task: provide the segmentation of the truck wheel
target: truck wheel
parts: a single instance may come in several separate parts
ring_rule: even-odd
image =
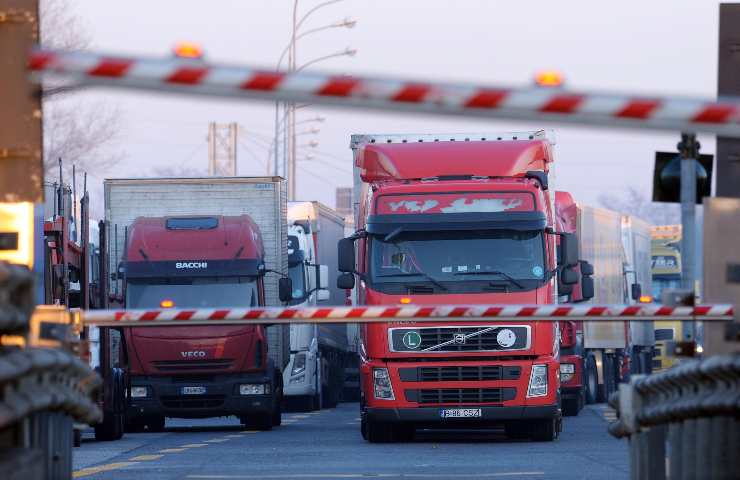
[[[104,416],[103,421],[94,427],[95,437],[95,441],[108,441],[117,440],[121,438],[123,434],[123,427],[121,419],[122,415],[113,413],[105,413]]]
[[[586,362],[585,376],[586,398],[586,404],[593,404],[598,402],[598,393],[599,387],[596,366],[593,356],[588,356]]]
[[[272,413],[268,415],[262,415],[257,418],[241,417],[240,420],[243,425],[248,429],[251,429],[263,431],[268,431],[272,429],[273,424],[272,422],[273,418]]]
[[[145,422],[143,418],[137,416],[133,418],[128,419],[125,424],[125,431],[129,433],[140,433],[144,431],[146,426]]]
[[[579,397],[572,399],[566,399],[562,401],[562,410],[564,416],[577,416],[580,410],[579,406],[580,400],[580,392]]]
[[[80,429],[74,428],[73,431],[73,446],[76,447],[80,447],[81,445],[82,437],[82,433]]]
[[[275,405],[273,410],[271,422],[272,422],[272,426],[280,426],[282,422],[282,402],[279,398]]]
[[[555,417],[550,419],[532,421],[531,435],[533,441],[554,441],[558,436],[559,432],[558,425],[558,421]]]
[[[525,439],[529,438],[530,434],[529,430],[526,425],[519,422],[507,422],[504,426],[506,436],[511,439]]]
[[[165,416],[154,416],[146,420],[146,426],[150,432],[163,432],[165,428]]]
[[[384,423],[368,421],[365,421],[365,437],[368,442],[373,443],[387,443],[395,441],[394,430],[391,425]]]

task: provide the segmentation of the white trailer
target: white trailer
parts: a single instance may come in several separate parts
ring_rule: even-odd
[[[117,272],[119,263],[123,257],[128,228],[137,217],[179,216],[190,215],[249,215],[259,227],[264,243],[266,269],[286,274],[288,269],[287,248],[287,197],[284,179],[277,177],[208,177],[204,178],[169,178],[105,179],[104,184],[105,218],[107,232],[109,259],[109,272]],[[270,357],[281,370],[287,365],[289,358],[289,327],[280,325],[268,327],[268,350]],[[264,278],[266,306],[279,306],[278,286],[279,274],[269,273]],[[110,286],[113,296],[122,294],[121,281],[113,281]]]
[[[579,205],[577,224],[581,258],[592,264],[594,272],[594,296],[589,302],[596,304],[619,304],[636,302],[640,292],[631,286],[640,284],[642,291],[650,291],[650,232],[649,225],[638,219],[609,210]],[[590,403],[606,400],[621,379],[625,364],[631,360],[632,345],[653,347],[652,325],[638,322],[592,322],[583,322],[582,342],[587,399]]]
[[[288,229],[289,273],[293,283],[293,305],[343,305],[346,292],[336,287],[337,263],[337,242],[344,237],[344,218],[330,208],[316,201],[308,202],[290,202],[288,206]],[[291,358],[283,374],[286,400],[302,409],[312,410],[324,406],[332,407],[341,399],[344,380],[344,368],[348,363],[351,350],[348,341],[346,324],[326,325],[297,324],[290,326],[290,338]]]

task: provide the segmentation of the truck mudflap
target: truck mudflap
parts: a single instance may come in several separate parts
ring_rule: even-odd
[[[234,415],[238,416],[269,415],[275,410],[275,388],[274,381],[263,373],[252,374],[215,375],[207,380],[194,378],[190,381],[173,382],[172,377],[132,377],[132,390],[144,386],[147,390],[147,398],[132,398],[127,413],[129,419],[155,417],[192,418],[205,418]],[[254,394],[244,395],[240,394],[240,385],[263,385],[270,391],[263,394]]]
[[[443,417],[443,411],[452,408],[443,406],[414,408],[366,408],[363,414],[367,420],[374,422],[391,423],[413,423],[419,425],[428,425],[453,428],[456,426],[471,425],[499,424],[505,421],[518,420],[551,419],[560,417],[560,407],[556,404],[551,405],[531,406],[472,406],[454,407],[470,410],[480,410],[480,416],[473,418],[447,418]]]

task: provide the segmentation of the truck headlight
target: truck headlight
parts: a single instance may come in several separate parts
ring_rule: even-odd
[[[270,388],[269,384],[241,384],[239,387],[239,391],[240,395],[262,395],[270,393]]]
[[[374,368],[373,373],[374,395],[375,399],[391,400],[395,399],[390,379],[389,373],[387,368]]]
[[[143,398],[148,397],[148,387],[144,386],[132,386],[130,394],[131,398]]]
[[[302,352],[295,354],[293,360],[293,364],[291,372],[291,376],[299,375],[305,371],[306,367],[306,354]]]
[[[538,364],[532,366],[527,394],[527,398],[546,396],[548,392],[547,377],[547,366],[543,364]]]
[[[568,382],[574,377],[575,373],[575,365],[571,363],[560,363],[560,376],[561,382]]]

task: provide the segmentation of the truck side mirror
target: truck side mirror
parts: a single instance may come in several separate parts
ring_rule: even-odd
[[[353,274],[345,272],[341,274],[337,277],[337,288],[346,290],[350,290],[354,288],[355,284],[355,279]]]
[[[560,283],[564,285],[573,285],[578,283],[579,277],[578,273],[572,268],[565,267],[560,269]]]
[[[292,300],[292,280],[287,277],[283,277],[278,280],[278,286],[279,300],[284,303]]]
[[[579,260],[580,267],[581,273],[584,276],[593,276],[594,272],[594,269],[592,264],[591,264],[587,261],[583,260]]]
[[[338,241],[338,270],[341,272],[349,272],[351,273],[355,271],[355,259],[354,238],[344,238]]]
[[[581,280],[581,292],[582,300],[584,301],[592,299],[594,296],[594,279],[590,276],[583,276]]]
[[[565,267],[574,266],[578,263],[578,258],[579,254],[578,249],[578,240],[575,234],[569,233],[561,233],[559,241],[558,258],[558,264]]]
[[[642,295],[642,293],[641,284],[637,283],[633,283],[632,285],[631,283],[631,298],[636,301],[639,300]]]

